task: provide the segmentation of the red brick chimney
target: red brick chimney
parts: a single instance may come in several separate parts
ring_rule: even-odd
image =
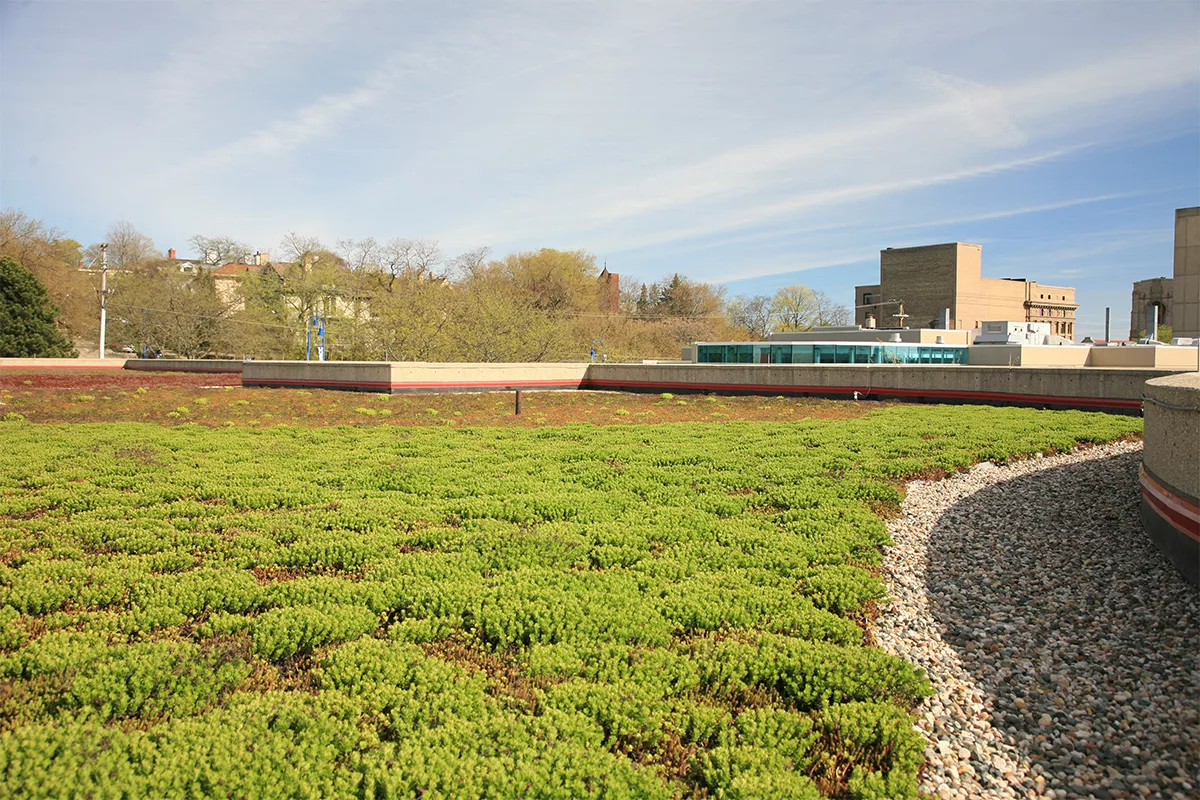
[[[172,247],[168,252],[168,257],[171,261],[176,259],[176,250]]]

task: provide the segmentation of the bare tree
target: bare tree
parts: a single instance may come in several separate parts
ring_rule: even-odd
[[[214,266],[219,266],[230,263],[249,263],[252,254],[249,246],[228,236],[217,236],[209,237],[198,234],[191,237],[188,242],[192,249],[204,263]]]
[[[764,295],[752,296],[739,296],[726,304],[726,314],[731,324],[744,329],[753,337],[764,340],[771,332],[773,325],[772,299]]]
[[[372,269],[378,269],[382,249],[373,237],[368,237],[360,240],[344,239],[338,241],[335,251],[345,262],[348,268],[356,272],[362,272]]]
[[[838,304],[824,293],[802,285],[793,285],[779,289],[773,301],[772,311],[779,328],[786,331],[805,331],[818,326],[839,325],[848,324],[850,317],[849,310],[844,306]]]
[[[295,232],[288,232],[281,241],[279,251],[288,261],[303,263],[307,257],[325,250],[324,246],[318,238],[314,237],[303,236]]]
[[[490,248],[483,246],[463,253],[457,256],[449,262],[449,273],[455,280],[468,280],[481,274],[486,267],[490,256]]]
[[[152,239],[136,230],[131,223],[122,221],[111,225],[106,235],[107,251],[107,261],[110,268],[121,270],[132,270],[144,265],[151,260],[161,258]],[[89,246],[85,252],[85,260],[92,264],[100,264],[100,245],[97,243]]]
[[[851,324],[852,314],[846,306],[838,303],[825,293],[817,290],[814,294],[814,303],[817,314],[818,324],[824,326],[841,326]]]
[[[432,276],[436,267],[442,263],[443,258],[437,241],[424,239],[394,238],[381,248],[381,265],[384,271],[393,278],[401,276],[423,278]]]

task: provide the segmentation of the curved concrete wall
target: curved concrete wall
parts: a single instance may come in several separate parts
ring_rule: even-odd
[[[1148,380],[1145,386],[1144,435],[1143,463],[1140,477],[1142,517],[1147,532],[1167,557],[1194,584],[1200,585],[1200,373],[1189,372]]]

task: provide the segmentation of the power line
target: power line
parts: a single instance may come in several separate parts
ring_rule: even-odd
[[[239,319],[228,316],[192,313],[169,309],[156,308],[137,305],[128,305],[112,303],[109,307],[122,309],[126,311],[150,311],[180,316],[213,320],[237,324],[276,328],[292,331],[303,330],[303,327],[295,327],[274,323],[268,323]]]

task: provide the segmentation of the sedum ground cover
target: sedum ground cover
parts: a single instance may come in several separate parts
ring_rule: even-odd
[[[914,797],[923,744],[911,726],[911,709],[929,690],[921,672],[869,645],[862,624],[884,595],[874,569],[887,534],[879,515],[896,506],[903,478],[1140,433],[1141,420],[1080,413],[970,407],[889,406],[852,419],[520,428],[325,427],[211,428],[198,425],[0,423],[0,795],[8,797],[798,797]]]

